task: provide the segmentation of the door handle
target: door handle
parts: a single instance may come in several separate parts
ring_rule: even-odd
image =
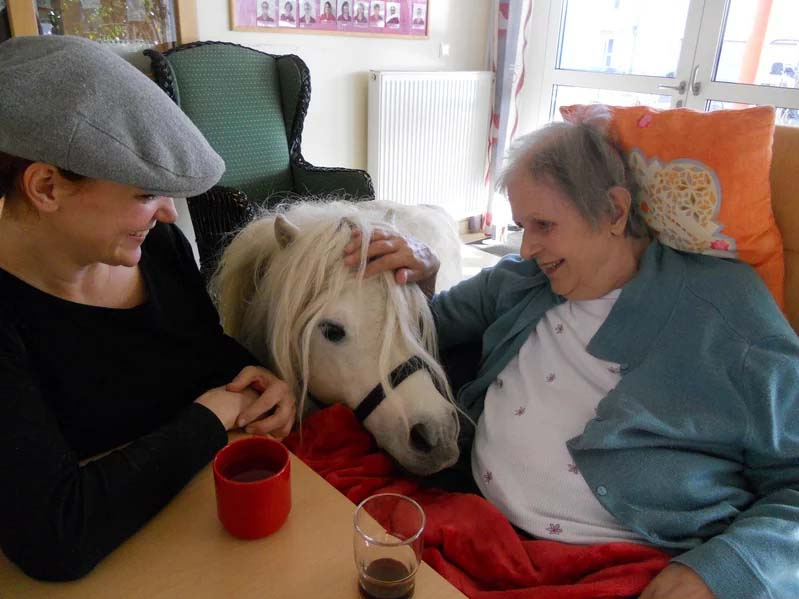
[[[681,95],[685,93],[687,85],[685,80],[683,80],[677,85],[658,84],[658,89],[668,89],[675,90]]]
[[[695,65],[692,71],[691,80],[691,90],[694,96],[698,96],[701,91],[701,82],[697,80],[698,73],[699,69],[699,65]]]

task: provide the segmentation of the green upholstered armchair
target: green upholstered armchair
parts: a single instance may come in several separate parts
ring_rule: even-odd
[[[217,42],[198,42],[180,46],[164,53],[147,49],[155,81],[185,112],[225,161],[227,169],[218,186],[201,196],[187,199],[197,242],[202,272],[207,277],[212,273],[220,254],[230,237],[262,207],[270,207],[297,196],[336,193],[355,199],[371,199],[375,196],[371,180],[364,170],[315,167],[304,160],[300,148],[303,125],[310,99],[310,73],[304,62],[295,55],[272,55],[231,43]]]

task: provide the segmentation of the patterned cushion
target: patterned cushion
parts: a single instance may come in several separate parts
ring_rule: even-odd
[[[609,134],[618,142],[642,188],[641,206],[644,217],[661,242],[679,250],[738,259],[753,266],[769,288],[779,307],[784,308],[784,280],[785,270],[782,241],[772,210],[769,179],[774,128],[774,107],[766,106],[704,113],[687,109],[657,110],[645,106],[627,107],[609,106]],[[600,112],[600,107],[587,105],[561,107],[561,113],[567,121],[589,120]]]
[[[226,170],[219,184],[243,190],[253,200],[261,200],[274,192],[292,191],[293,183],[289,163],[289,152],[283,106],[297,104],[296,92],[292,98],[282,99],[280,76],[275,57],[245,48],[225,45],[204,45],[167,55],[173,72],[179,105],[203,133],[213,148],[226,160]]]

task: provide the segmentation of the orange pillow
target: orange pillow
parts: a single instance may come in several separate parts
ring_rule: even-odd
[[[784,261],[782,240],[772,212],[769,178],[774,127],[774,107],[766,106],[703,113],[687,109],[658,110],[643,106],[629,107],[574,105],[560,108],[565,121],[574,122],[594,119],[600,111],[610,118],[608,132],[623,151],[642,189],[641,208],[645,219],[662,243],[679,250],[738,259],[752,265],[767,285],[780,308],[784,308]]]

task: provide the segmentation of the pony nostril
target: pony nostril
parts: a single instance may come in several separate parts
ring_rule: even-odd
[[[433,450],[433,445],[431,442],[429,432],[423,424],[416,424],[411,428],[410,437],[410,442],[414,449],[421,452],[428,453]]]

